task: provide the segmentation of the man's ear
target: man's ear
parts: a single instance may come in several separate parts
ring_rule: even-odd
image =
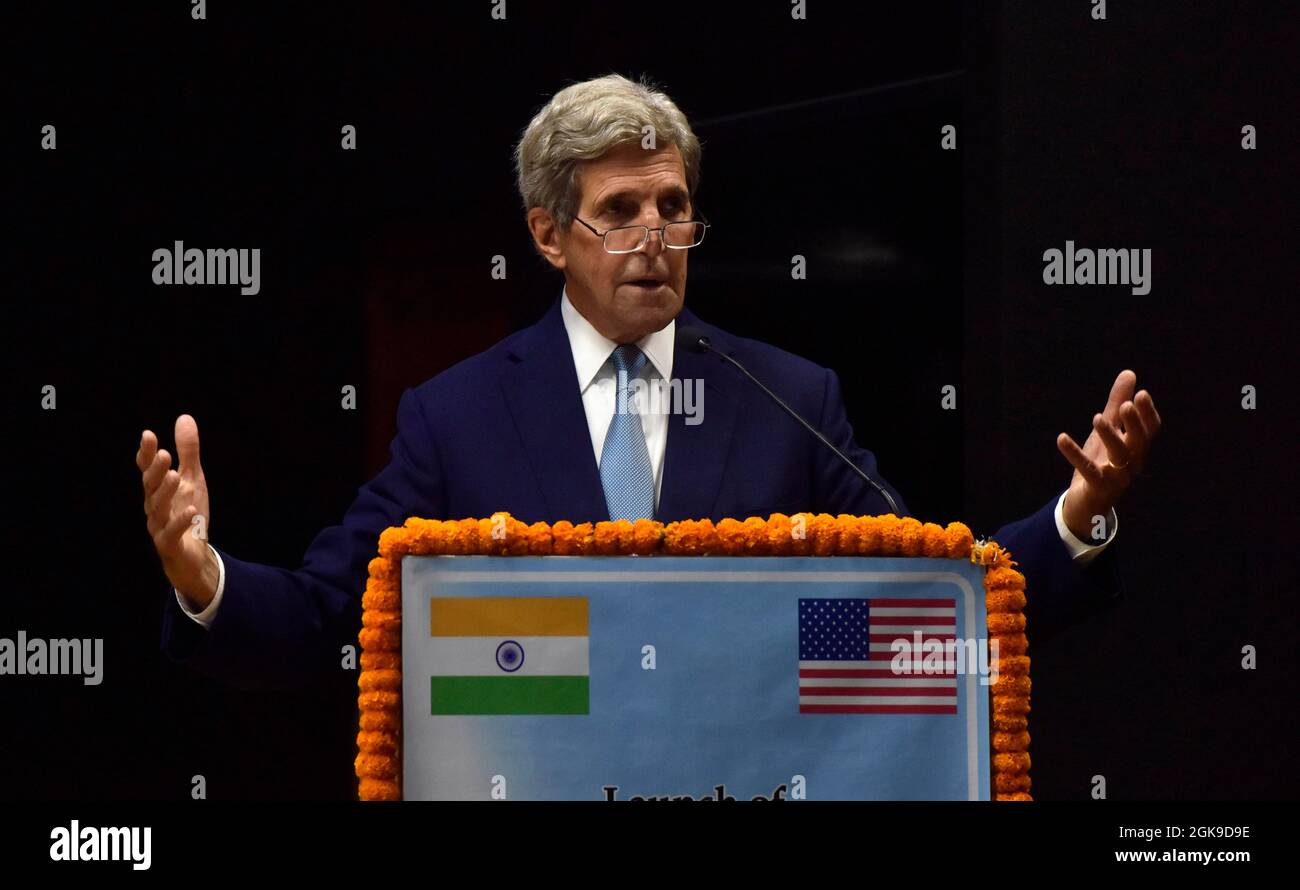
[[[543,208],[533,207],[527,212],[527,223],[536,249],[554,268],[561,269],[566,268],[566,260],[560,237],[559,229],[550,213]]]

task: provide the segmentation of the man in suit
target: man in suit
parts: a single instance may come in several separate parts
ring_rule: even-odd
[[[143,479],[147,525],[170,583],[161,644],[170,657],[240,687],[294,687],[338,661],[339,645],[355,639],[367,569],[381,531],[412,516],[431,518],[485,517],[503,510],[524,521],[749,517],[801,511],[860,514],[891,512],[884,498],[731,367],[713,355],[675,347],[676,329],[687,324],[705,332],[714,347],[738,359],[891,493],[905,516],[904,499],[879,477],[874,456],[854,442],[836,373],[767,344],[735,336],[699,319],[683,306],[688,254],[708,229],[691,204],[699,179],[700,146],[685,117],[665,94],[615,75],[568,86],[534,117],[516,149],[519,186],[535,248],[565,278],[562,294],[540,321],[401,395],[389,465],[362,487],[342,521],[316,536],[297,571],[242,561],[187,530],[212,527],[195,420],[186,414],[175,422],[179,469],[146,429],[136,458]],[[1027,618],[1043,631],[1119,595],[1118,579],[1106,554],[1118,527],[1113,507],[1143,462],[1160,423],[1153,401],[1127,370],[1119,375],[1084,447],[1062,432],[1057,444],[1075,469],[1071,483],[1030,516],[1005,526],[993,536],[1017,558],[1032,593]],[[688,414],[681,387],[690,387],[697,403]]]

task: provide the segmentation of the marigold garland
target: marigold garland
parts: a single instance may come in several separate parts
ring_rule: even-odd
[[[990,645],[991,669],[998,678],[991,686],[992,793],[996,800],[1031,800],[1028,718],[1031,687],[1025,616],[1025,580],[1007,551],[994,542],[976,541],[968,527],[957,522],[942,526],[908,517],[773,513],[768,519],[687,520],[665,524],[647,520],[588,523],[523,523],[504,512],[485,519],[437,520],[413,518],[380,534],[378,556],[370,561],[359,641],[362,647],[358,703],[360,715],[355,766],[361,800],[399,800],[401,796],[401,567],[404,555],[890,556],[968,559],[987,568],[984,581]]]

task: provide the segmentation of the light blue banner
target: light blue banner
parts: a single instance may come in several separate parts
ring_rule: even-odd
[[[983,648],[987,637],[982,568],[964,560],[837,557],[436,557],[403,558],[403,791],[405,799],[618,799],[671,796],[840,800],[989,799],[989,679],[986,660],[967,659],[955,674],[924,673],[918,651],[913,673],[878,681],[879,670],[863,670],[864,640],[917,640],[908,622],[925,624],[924,640],[945,639]],[[431,714],[431,679],[448,673],[449,638],[431,636],[432,599],[504,596],[585,598],[588,620],[585,663],[589,678],[588,713]],[[464,659],[480,675],[500,668],[500,683],[551,656],[533,640],[475,637],[485,649]]]

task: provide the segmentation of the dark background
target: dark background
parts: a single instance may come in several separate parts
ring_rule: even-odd
[[[1051,638],[1034,637],[1033,788],[1038,799],[1088,799],[1093,775],[1105,775],[1110,798],[1294,798],[1300,789],[1285,750],[1296,733],[1295,309],[1294,20],[1280,8],[1224,11],[1218,3],[1111,3],[1109,21],[1093,22],[1086,3],[812,4],[808,22],[792,22],[783,3],[548,4],[512,0],[506,23],[490,20],[485,3],[410,6],[217,3],[196,23],[183,2],[139,10],[46,3],[6,27],[10,215],[5,333],[9,591],[0,598],[0,637],[105,637],[105,684],[89,688],[73,677],[1,677],[0,798],[189,798],[191,775],[204,774],[210,798],[354,798],[355,675],[343,672],[297,694],[236,692],[167,661],[157,648],[165,583],[145,530],[134,454],[146,426],[171,450],[175,416],[196,416],[212,503],[212,539],[242,558],[293,568],[318,530],[339,520],[359,487],[385,463],[399,393],[538,318],[562,283],[532,252],[514,187],[511,148],[532,114],[561,86],[612,71],[655,78],[690,117],[705,147],[699,205],[715,227],[691,259],[687,302],[708,322],[791,349],[839,372],[856,434],[921,519],[966,522],[982,535],[1041,506],[1071,478],[1053,440],[1063,429],[1082,442],[1118,371],[1130,366],[1155,396],[1165,427],[1146,472],[1119,508],[1123,604]],[[262,290],[153,286],[151,251],[179,239],[189,246],[262,248]],[[1042,250],[1078,246],[1152,248],[1153,288],[1043,286]],[[959,151],[939,151],[940,127],[958,124]],[[58,126],[58,151],[38,150],[43,124]],[[358,127],[358,151],[339,150],[341,125]],[[58,411],[39,410],[42,385],[58,386]],[[359,411],[340,410],[342,385],[358,387]],[[943,385],[957,385],[959,410],[939,410]],[[809,280],[789,279],[794,253],[808,257]],[[1258,151],[1238,147],[1244,123],[1258,127]],[[1258,387],[1259,410],[1240,409],[1244,384]],[[1240,670],[1245,644],[1258,647],[1259,670]],[[508,280],[489,278],[492,255],[507,257]]]

